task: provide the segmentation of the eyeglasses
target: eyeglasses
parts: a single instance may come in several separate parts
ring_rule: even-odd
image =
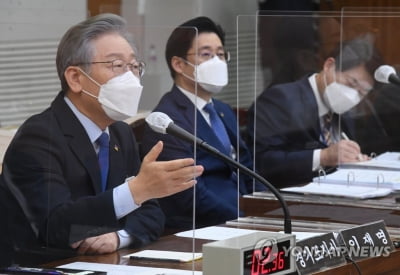
[[[355,78],[351,76],[348,75],[344,77],[344,81],[346,84],[346,85],[359,91],[363,97],[364,96],[367,95],[373,88],[371,84],[370,84],[365,81],[360,81]]]
[[[215,54],[211,51],[207,50],[202,50],[197,53],[188,53],[185,55],[196,55],[199,57],[200,61],[207,61],[213,58],[215,57],[213,56],[218,56],[218,58],[224,61],[229,62],[230,60],[230,52],[226,51],[220,51]]]
[[[117,75],[123,74],[124,73],[128,70],[132,71],[133,74],[139,77],[143,77],[145,70],[145,63],[141,61],[137,61],[132,63],[123,62],[125,61],[117,59],[116,60],[108,61],[99,61],[93,62],[76,64],[78,65],[93,64],[110,64],[110,66],[113,72]]]

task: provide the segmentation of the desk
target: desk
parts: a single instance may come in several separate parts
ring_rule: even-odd
[[[303,220],[316,220],[326,222],[336,222],[354,224],[362,224],[372,222],[383,219],[388,227],[393,227],[400,228],[400,203],[396,203],[395,199],[397,195],[394,194],[383,198],[378,199],[358,200],[345,198],[311,195],[281,193],[287,204],[292,218]],[[247,195],[240,199],[240,207],[244,212],[245,216],[269,217],[276,218],[282,218],[283,214],[280,204],[272,194],[267,192],[257,192],[251,195]]]
[[[395,201],[395,195],[380,199],[356,201],[351,199],[289,194],[283,194],[288,204],[293,220],[293,231],[315,231],[330,232],[351,227],[355,224],[361,224],[382,219],[387,223],[389,233],[393,239],[400,239],[400,206]],[[241,198],[240,205],[248,217],[228,222],[225,226],[273,231],[283,231],[282,211],[278,202],[272,194],[266,193],[255,193]],[[138,250],[123,249],[112,254],[99,256],[82,256],[47,264],[46,267],[53,267],[68,263],[79,261],[89,262],[169,268],[202,271],[202,260],[191,263],[169,263],[171,262],[134,260],[123,258],[123,256]],[[400,266],[400,250],[397,249],[387,257],[380,257],[367,259],[357,262],[363,275],[374,275],[379,274],[392,275],[399,274]],[[173,235],[169,235],[141,249],[152,249],[191,252],[194,243],[196,252],[202,252],[202,245],[209,241],[196,239],[195,242],[189,238],[181,238]],[[354,275],[358,274],[353,264],[349,263],[342,266],[317,273],[323,275]]]
[[[80,261],[100,263],[131,265],[168,268],[192,270],[193,263],[172,263],[152,261],[145,261],[133,260],[122,258],[122,256],[135,252],[136,250],[123,249],[111,254],[99,256],[80,256],[65,260],[50,263],[44,266],[47,267],[53,267],[72,262]],[[400,266],[400,250],[396,250],[387,257],[380,257],[368,259],[357,262],[363,275],[375,275],[379,274],[392,275],[399,274]],[[163,237],[158,241],[151,244],[143,248],[144,249],[172,250],[173,251],[192,251],[192,247],[193,241],[189,238],[181,238],[173,235]],[[352,274],[356,275],[357,272],[354,266],[350,262],[349,264],[332,269],[316,273],[314,274],[327,275],[339,275],[344,274],[348,275]],[[206,240],[195,240],[195,252],[201,252],[202,244],[209,242]],[[194,262],[194,269],[200,271],[202,263],[200,259],[199,261]],[[252,229],[258,229],[260,228],[254,227]]]

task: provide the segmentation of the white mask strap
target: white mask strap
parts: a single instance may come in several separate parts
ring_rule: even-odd
[[[93,79],[93,78],[80,68],[78,66],[78,68],[80,71],[82,73],[89,79],[99,87],[101,86],[98,82]]]
[[[194,69],[194,75],[196,75],[196,72],[197,66],[191,63],[185,59],[181,57],[178,57],[187,64],[193,67]],[[183,72],[182,71],[182,75],[191,80],[195,82],[196,82],[196,79],[192,77],[191,77]]]
[[[93,97],[94,98],[98,99],[98,97],[94,95],[83,89],[82,88],[82,92],[89,96]]]

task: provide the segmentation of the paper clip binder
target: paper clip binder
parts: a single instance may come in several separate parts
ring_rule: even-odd
[[[351,163],[346,163],[340,164],[340,168],[349,169],[353,168],[354,169],[370,169],[383,170],[396,171],[400,171],[400,152],[387,152],[377,155],[374,153],[370,154],[371,159],[364,161],[357,162]]]
[[[318,171],[318,179],[317,183],[320,184],[321,180],[320,179],[322,174],[324,181],[326,177],[326,172],[321,166]]]
[[[386,170],[372,169],[360,169],[340,168],[334,172],[326,175],[326,176],[323,180],[319,177],[315,177],[312,182],[318,183],[320,182],[347,185],[347,186],[352,185],[365,186],[377,188],[390,188],[394,190],[400,190],[400,173],[397,171]]]
[[[347,185],[349,188],[350,184],[350,176],[352,180],[351,183],[354,184],[355,180],[355,176],[353,171],[349,171],[347,175]]]
[[[380,183],[385,183],[384,175],[382,173],[378,173],[380,174],[377,174],[377,188],[381,187],[380,186]],[[379,180],[382,179],[382,182]]]

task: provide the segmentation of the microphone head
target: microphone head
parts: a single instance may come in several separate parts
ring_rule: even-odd
[[[383,65],[381,66],[375,70],[374,76],[376,81],[383,83],[390,83],[389,78],[389,76],[393,74],[396,75],[396,71],[395,70],[392,66],[387,65]]]
[[[167,129],[170,124],[174,122],[172,120],[169,116],[164,113],[160,112],[152,112],[147,116],[145,120],[152,130],[158,133],[167,134]]]

